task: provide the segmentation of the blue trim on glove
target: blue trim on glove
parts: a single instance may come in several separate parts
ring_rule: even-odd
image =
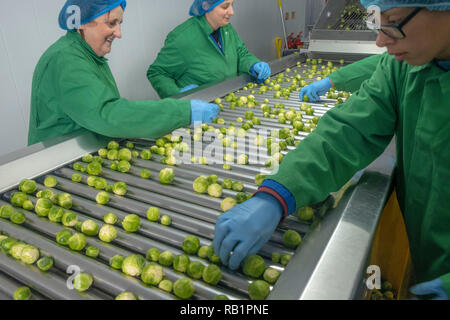
[[[289,190],[279,183],[273,180],[269,179],[265,179],[261,185],[260,187],[265,187],[269,188],[273,190],[281,196],[285,201],[288,207],[288,215],[290,215],[295,212],[296,207],[296,203],[295,199]]]

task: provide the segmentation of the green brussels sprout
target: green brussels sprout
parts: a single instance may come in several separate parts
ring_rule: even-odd
[[[209,184],[217,183],[218,180],[218,176],[213,174],[213,175],[208,176],[207,179]]]
[[[123,148],[118,151],[118,160],[121,160],[130,161],[132,157],[131,150],[127,148]]]
[[[78,218],[76,214],[74,212],[70,211],[66,211],[63,215],[61,221],[64,226],[71,227],[75,226],[78,222]]]
[[[276,252],[274,252],[273,254],[272,252],[271,261],[275,263],[279,263],[280,262],[281,254]]]
[[[62,221],[62,218],[64,214],[64,210],[62,208],[55,206],[53,206],[50,210],[48,214],[48,219],[53,222],[57,222],[58,223]]]
[[[200,247],[200,242],[199,238],[193,235],[189,235],[187,236],[186,236],[182,244],[182,248],[185,253],[190,254],[196,254]]]
[[[169,279],[164,279],[159,283],[158,288],[169,293],[173,292],[172,291],[173,285],[172,281],[168,280]]]
[[[43,257],[36,262],[38,263],[36,263],[38,267],[41,271],[46,271],[53,267],[54,262],[53,258],[48,256],[45,256]]]
[[[269,295],[270,291],[270,284],[263,280],[256,280],[251,283],[248,288],[249,295],[252,301],[253,300],[263,300]]]
[[[86,245],[86,238],[84,234],[80,233],[77,233],[75,234],[69,238],[68,243],[69,247],[73,250],[77,251],[81,251]]]
[[[145,179],[149,179],[151,177],[151,173],[150,170],[146,169],[142,169],[140,172],[140,174],[141,178]]]
[[[208,254],[209,248],[208,246],[201,246],[198,251],[197,254],[200,258],[204,258],[204,259],[208,258]]]
[[[232,189],[233,191],[237,191],[238,192],[243,191],[244,187],[242,182],[238,181],[234,181],[232,185]]]
[[[76,173],[72,175],[71,180],[74,182],[78,183],[82,181],[82,176],[79,174]]]
[[[112,161],[111,161],[110,165],[110,169],[114,171],[117,171],[118,169],[118,161],[114,160]]]
[[[220,257],[218,256],[214,253],[214,249],[212,244],[211,243],[208,247],[207,256],[210,261],[214,263],[220,263]]]
[[[167,215],[163,215],[161,218],[161,224],[167,226],[169,226],[171,223],[171,218]]]
[[[172,252],[168,251],[164,251],[159,255],[159,259],[158,261],[162,266],[169,267],[173,264],[174,256],[174,255]]]
[[[383,281],[383,282],[381,286],[382,290],[387,291],[392,291],[393,287],[391,283],[388,281]]]
[[[22,207],[24,202],[29,199],[28,198],[27,195],[23,192],[17,192],[13,194],[11,198],[11,204],[14,206],[18,207]]]
[[[312,207],[308,206],[306,206],[299,209],[297,214],[299,219],[304,221],[308,221],[312,219],[314,215],[314,211]]]
[[[150,207],[147,211],[147,219],[154,222],[158,221],[158,220],[160,216],[160,212],[159,208],[155,207]]]
[[[53,202],[48,199],[44,198],[41,198],[37,200],[35,208],[35,211],[37,215],[43,217],[48,216],[48,215],[50,211],[53,206]]]
[[[14,300],[27,300],[31,299],[31,291],[29,287],[23,286],[15,290],[15,291],[13,295]]]
[[[0,217],[5,219],[9,219],[11,215],[15,212],[14,208],[10,205],[4,205],[0,207]]]
[[[207,283],[208,283],[212,285],[217,285],[217,283],[221,280],[222,276],[222,272],[218,266],[214,264],[211,264],[204,268],[202,275],[202,279]]]
[[[283,238],[283,243],[286,247],[294,249],[301,243],[301,237],[299,233],[293,230],[288,230],[284,233]]]
[[[107,185],[104,190],[109,193],[113,193],[113,186],[111,185]]]
[[[73,169],[76,171],[83,172],[85,172],[85,168],[83,164],[79,162],[75,162],[73,165]]]
[[[394,293],[391,291],[385,291],[383,294],[384,298],[387,300],[394,300]]]
[[[98,224],[94,221],[90,219],[88,219],[83,222],[81,226],[81,232],[89,236],[95,236],[98,234],[99,228]]]
[[[264,280],[268,282],[270,284],[275,284],[275,283],[278,279],[280,275],[280,272],[277,270],[273,268],[267,268],[264,273],[263,276]]]
[[[83,292],[89,289],[91,286],[93,282],[93,278],[90,274],[84,273],[80,273],[76,275],[73,281],[73,287],[79,292]]]
[[[110,198],[108,193],[104,191],[100,191],[96,196],[96,202],[99,204],[104,205],[108,203]]]
[[[73,203],[71,195],[68,193],[57,194],[57,201],[59,205],[65,209],[69,209],[72,208]]]
[[[56,177],[54,176],[47,176],[44,181],[44,185],[49,188],[52,188],[56,186],[58,182]]]
[[[161,282],[164,276],[164,272],[162,267],[159,265],[155,263],[150,263],[143,268],[141,278],[144,283],[156,286]]]
[[[39,249],[31,245],[27,245],[22,249],[21,254],[21,261],[27,264],[31,264],[35,263],[38,259],[40,254]]]
[[[220,294],[218,295],[217,295],[212,299],[215,300],[229,300],[229,299],[226,295]]]
[[[124,256],[117,254],[110,258],[109,263],[110,266],[115,269],[121,270],[122,268],[123,262],[125,258]]]
[[[170,184],[173,182],[174,178],[174,170],[171,168],[165,168],[161,170],[159,174],[159,179],[162,184]]]
[[[107,184],[107,183],[106,179],[99,177],[95,177],[92,183],[94,188],[98,190],[102,190],[106,188]]]
[[[118,182],[113,185],[113,192],[117,195],[118,195],[122,196],[126,194],[127,190],[127,186],[125,182]]]
[[[197,261],[194,261],[190,263],[187,269],[187,274],[192,278],[197,279],[201,279],[204,271],[205,267],[201,262]]]
[[[19,212],[15,211],[10,217],[10,221],[14,223],[15,224],[20,224],[24,223],[26,219],[25,215],[21,212]]]
[[[209,184],[208,179],[206,176],[200,176],[194,180],[193,187],[194,191],[201,194],[206,193],[208,189]]]
[[[98,162],[92,162],[88,164],[86,169],[88,174],[90,175],[97,176],[101,174],[102,172],[102,164]]]
[[[27,245],[26,243],[20,242],[15,242],[11,247],[9,250],[9,254],[14,258],[18,260],[20,260],[21,259],[22,251]]]
[[[88,256],[92,258],[97,258],[100,252],[99,248],[94,246],[88,246],[85,252],[86,256]]]
[[[188,267],[190,263],[190,261],[189,257],[185,254],[183,254],[175,256],[173,263],[173,268],[177,271],[184,273],[186,272]]]
[[[292,256],[289,254],[284,254],[282,255],[281,255],[280,259],[280,263],[284,266],[286,266],[289,262]]]
[[[252,254],[247,257],[244,261],[243,267],[242,269],[244,274],[251,277],[255,278],[259,278],[264,272],[266,268],[266,265],[264,259],[260,256],[256,254]]]
[[[220,198],[222,194],[222,188],[219,184],[215,183],[209,185],[207,190],[209,195],[216,198]]]
[[[248,163],[248,155],[244,154],[240,154],[242,155],[239,155],[237,159],[237,163],[240,165],[247,165]]]
[[[122,292],[114,299],[117,300],[138,300],[138,297],[134,294],[130,292]]]
[[[24,202],[22,206],[23,208],[24,209],[29,211],[34,210],[34,206],[31,200],[27,200],[25,201]]]
[[[255,177],[255,184],[258,186],[260,186],[264,180],[265,180],[266,176],[265,174],[257,174]]]
[[[138,158],[140,154],[139,151],[135,150],[132,150],[131,152],[132,158]]]
[[[221,208],[223,212],[225,212],[229,210],[234,207],[237,203],[237,202],[234,198],[230,197],[226,197],[221,203]]]
[[[150,150],[146,149],[145,149],[141,151],[140,156],[143,160],[150,160],[152,156],[152,154]]]
[[[134,214],[130,214],[125,217],[122,222],[123,229],[129,232],[135,232],[139,229],[140,223],[140,218],[138,215]]]
[[[232,188],[232,184],[233,184],[232,180],[228,178],[227,178],[225,179],[224,179],[222,183],[222,187],[225,189],[230,189]]]
[[[82,156],[81,160],[86,163],[89,163],[93,161],[93,156],[91,154],[87,154],[83,156]]]
[[[127,257],[123,260],[122,268],[122,272],[123,272],[128,275],[133,276],[140,276],[142,272],[145,265],[145,258],[141,255],[137,254],[134,254]]]
[[[149,260],[147,261],[158,262],[160,254],[160,250],[156,248],[150,248],[146,253],[146,259]]]
[[[104,158],[108,157],[107,156],[108,150],[104,148],[100,148],[97,152],[99,156],[99,157]]]
[[[117,165],[117,170],[120,172],[125,173],[129,171],[131,169],[131,165],[129,161],[125,160],[120,160]]]
[[[236,200],[238,204],[242,203],[249,199],[249,196],[244,192],[238,192],[236,195]]]
[[[118,150],[119,148],[119,143],[113,140],[109,142],[107,146],[107,149],[110,150]]]
[[[113,225],[105,224],[100,228],[98,236],[99,236],[100,240],[104,241],[105,242],[110,242],[114,240],[117,236],[117,231],[115,227]]]
[[[34,180],[30,180],[26,179],[24,181],[23,179],[19,186],[19,190],[27,194],[31,194],[35,192],[37,188],[36,182]]]
[[[114,225],[119,219],[118,218],[115,214],[110,212],[110,213],[105,214],[103,218],[104,222],[108,224]]]
[[[88,186],[93,187],[95,186],[95,184],[97,177],[95,176],[90,176],[87,178],[87,182]]]
[[[188,299],[192,297],[195,291],[195,289],[194,284],[192,280],[188,278],[181,278],[176,281],[173,285],[173,291],[176,296],[182,299]]]
[[[57,233],[56,238],[57,243],[61,244],[62,245],[68,245],[69,241],[69,240],[72,236],[72,232],[70,230],[66,229],[63,230]]]
[[[1,246],[4,252],[8,253],[13,246],[17,243],[17,240],[13,238],[10,237],[5,239],[1,242]]]

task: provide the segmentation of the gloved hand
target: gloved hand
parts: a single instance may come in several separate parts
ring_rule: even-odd
[[[312,102],[319,101],[320,99],[320,95],[322,95],[329,91],[332,86],[332,84],[329,78],[329,77],[326,78],[315,82],[301,89],[299,96],[300,97],[300,101],[303,101],[304,94],[308,96],[310,101]]]
[[[251,66],[249,73],[254,77],[257,78],[257,82],[260,83],[264,82],[271,74],[271,70],[269,65],[265,62],[257,62]]]
[[[434,300],[448,300],[449,298],[446,293],[443,286],[442,280],[439,278],[426,282],[423,282],[416,285],[410,288],[410,292],[417,296],[429,295],[433,295],[435,296],[431,299]],[[414,301],[418,298],[413,298]]]
[[[180,93],[185,92],[198,87],[199,86],[195,84],[191,84],[183,88],[178,92]]]
[[[196,122],[211,123],[213,119],[217,118],[220,111],[220,107],[215,104],[208,103],[204,101],[200,100],[191,100],[191,124],[194,124]]]
[[[224,265],[228,265],[230,269],[235,270],[248,255],[257,253],[264,244],[269,240],[280,221],[283,211],[282,206],[278,200],[269,194],[261,192],[257,194],[250,199],[236,206],[222,215],[218,218],[215,227],[215,235],[213,241],[213,246],[216,254],[220,257],[221,261]],[[233,252],[230,258],[231,251]]]

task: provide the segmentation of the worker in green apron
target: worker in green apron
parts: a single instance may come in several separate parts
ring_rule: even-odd
[[[251,199],[233,208],[218,218],[213,243],[216,254],[232,269],[236,269],[247,255],[255,253],[267,242],[281,220],[299,208],[322,201],[331,192],[337,191],[358,171],[364,168],[380,155],[395,135],[397,150],[397,166],[395,180],[399,203],[404,216],[416,276],[419,283],[410,289],[414,295],[434,295],[434,299],[448,299],[450,295],[450,203],[448,199],[450,192],[450,115],[449,111],[450,91],[450,3],[440,0],[361,0],[365,8],[376,4],[381,10],[381,24],[374,29],[378,34],[376,45],[387,48],[388,54],[381,55],[375,71],[346,102],[328,111],[319,122],[317,129],[301,142],[296,149],[287,154],[276,172],[268,176]]]
[[[207,83],[218,81],[247,73],[255,77],[258,82],[262,82],[272,74],[268,64],[260,61],[257,57],[250,53],[233,27],[229,22],[234,13],[233,6],[234,0],[195,0],[190,9],[189,13],[192,17],[171,31],[166,38],[164,46],[147,72],[148,79],[161,98],[169,97],[179,93],[187,91]]]
[[[160,101],[132,101],[121,97],[105,56],[111,51],[112,42],[117,38],[122,38],[121,25],[126,4],[126,0],[68,0],[60,12],[59,26],[68,32],[47,49],[38,62],[33,76],[28,141],[29,145],[76,131],[86,129],[108,137],[125,138],[158,138],[178,128],[188,126],[195,122],[210,122],[217,116],[220,109],[217,105],[198,100],[187,101],[168,99]]]

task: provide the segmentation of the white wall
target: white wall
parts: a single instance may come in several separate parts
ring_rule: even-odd
[[[65,1],[61,0],[1,0],[0,21],[0,156],[25,147],[27,142],[29,111],[32,76],[36,63],[44,51],[64,33],[58,26],[57,21],[58,14]],[[112,53],[107,58],[122,96],[131,99],[157,99],[157,95],[146,78],[147,67],[153,62],[169,31],[188,18],[188,9],[193,0],[128,0],[123,25],[123,39],[114,41]],[[281,19],[277,0],[235,0],[235,14],[231,22],[241,36],[250,51],[262,60],[269,61],[276,58],[274,39],[282,36]],[[305,25],[304,8],[306,0],[283,0],[285,10],[296,10],[295,31]]]

